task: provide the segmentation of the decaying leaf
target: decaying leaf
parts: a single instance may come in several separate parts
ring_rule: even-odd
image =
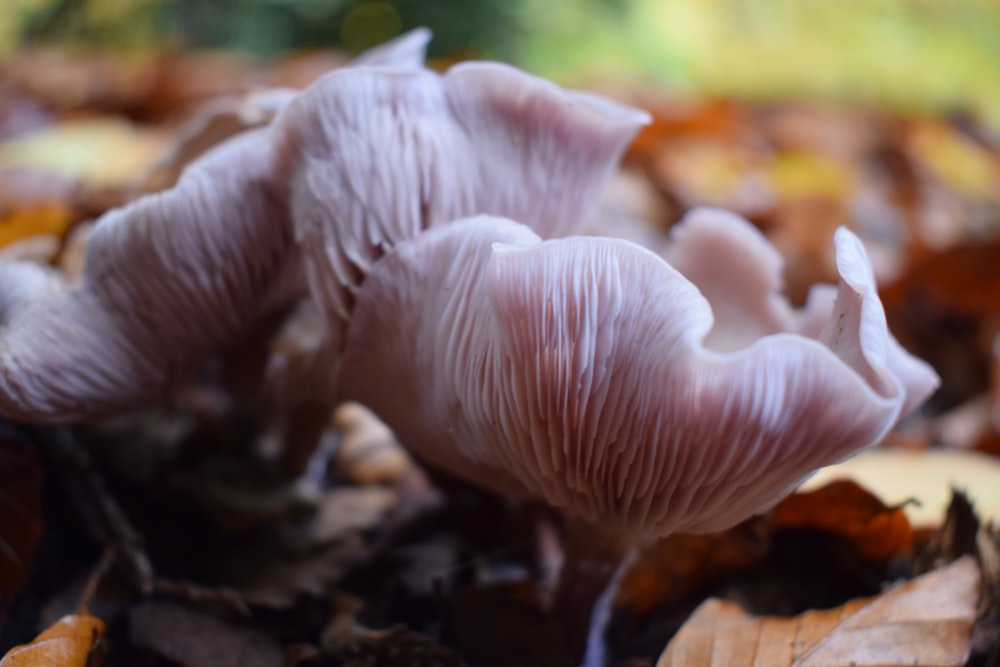
[[[992,656],[992,662],[984,661],[985,664],[995,665],[1000,663],[1000,527],[989,524],[980,528],[977,537],[977,550],[983,577],[982,598],[980,602],[980,613],[973,636],[973,656],[980,655]]]
[[[347,403],[340,406],[334,414],[334,422],[341,430],[341,439],[336,458],[337,467],[352,481],[359,484],[372,484],[382,482],[390,482],[399,478],[413,465],[411,458],[396,439],[391,430],[369,410],[356,403]]]
[[[18,593],[27,581],[32,557],[42,533],[42,519],[41,490],[43,473],[40,461],[33,444],[8,432],[0,433],[0,628],[4,622],[8,606],[13,596]]]
[[[37,636],[31,643],[13,648],[0,660],[0,667],[84,667],[88,665],[88,657],[97,640],[105,632],[105,624],[100,618],[84,613],[65,616]]]
[[[852,480],[871,491],[884,502],[890,505],[906,505],[902,508],[914,526],[940,525],[951,499],[952,486],[964,490],[982,519],[1000,518],[1000,462],[997,458],[969,451],[937,449],[915,451],[883,448],[869,450],[847,461],[821,469],[800,488],[805,491],[814,490],[840,478]]]
[[[914,572],[922,573],[965,555],[974,556],[978,561],[982,574],[981,593],[977,619],[972,638],[972,656],[968,665],[987,665],[991,667],[1000,664],[1000,530],[991,522],[981,524],[972,505],[962,492],[955,491],[942,525],[930,535],[925,546],[917,552],[914,562]]]
[[[130,613],[131,638],[133,642],[185,667],[199,667],[211,665],[215,667],[281,667],[284,663],[284,655],[279,645],[270,637],[247,627],[241,627],[205,613],[162,602],[145,602],[133,608]]]
[[[973,557],[965,557],[949,565],[894,588],[879,597],[855,600],[833,610],[811,611],[793,618],[752,617],[734,603],[712,598],[700,606],[675,637],[657,663],[657,667],[685,667],[691,665],[738,667],[824,667],[963,666],[968,656],[979,596],[980,571]]]
[[[72,213],[61,201],[17,208],[5,212],[0,210],[0,247],[4,247],[16,241],[39,235],[51,235],[60,236],[67,230],[73,218]]]
[[[453,667],[463,664],[454,653],[438,644],[428,637],[399,625],[383,630],[374,630],[359,623],[356,616],[364,606],[360,600],[347,595],[338,595],[334,601],[333,615],[321,635],[321,644],[325,653],[340,658],[353,667],[418,667],[422,666]]]
[[[616,605],[628,607],[637,614],[647,613],[658,605],[669,604],[693,593],[710,581],[753,565],[763,558],[767,550],[767,536],[764,531],[764,522],[752,520],[725,532],[699,535],[677,534],[661,540],[641,550],[634,563],[625,574],[620,585]]]
[[[0,144],[0,167],[27,167],[103,186],[128,184],[158,156],[163,146],[163,134],[155,129],[137,127],[119,120],[101,119],[88,121],[70,121]]]
[[[941,525],[930,533],[925,542],[917,551],[913,560],[913,571],[915,575],[926,573],[966,555],[978,555],[977,538],[981,525],[974,508],[964,493],[956,490],[953,494]]]
[[[265,544],[255,542],[236,549],[228,555],[222,575],[228,585],[237,589],[254,604],[276,608],[290,608],[301,594],[323,597],[332,585],[340,581],[348,570],[369,555],[374,538],[366,534],[391,524],[389,517],[400,503],[400,495],[388,489],[374,486],[363,488],[339,488],[331,490],[321,498],[314,512],[297,519],[286,518],[271,532]]]
[[[875,496],[853,481],[841,480],[832,482],[813,491],[794,494],[782,501],[774,510],[773,519],[779,526],[787,528],[815,528],[835,533],[850,541],[862,555],[873,561],[884,562],[895,556],[908,552],[912,548],[913,534],[908,519],[900,507],[888,507]]]

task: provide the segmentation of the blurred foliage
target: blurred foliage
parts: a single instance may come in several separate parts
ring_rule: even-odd
[[[425,24],[434,30],[433,56],[484,55],[514,62],[563,81],[579,80],[585,75],[647,77],[682,90],[754,97],[800,97],[867,102],[907,109],[966,110],[1000,124],[1000,3],[995,0],[773,0],[763,3],[752,0],[578,0],[556,3],[542,0],[77,0],[4,0],[6,11],[0,13],[0,54],[29,41],[143,50],[184,47],[219,47],[271,57],[291,49],[338,46],[357,52],[412,27]]]
[[[558,78],[579,77],[581,70],[607,74],[638,73],[691,90],[756,98],[793,97],[866,102],[905,109],[972,111],[997,125],[1000,121],[1000,3],[995,0],[768,0],[632,0],[616,17],[606,12],[583,12],[572,21],[538,21],[550,3],[540,0],[527,0],[540,31],[525,43],[524,64]]]
[[[144,51],[175,47],[216,48],[239,50],[264,57],[272,57],[297,48],[341,47],[357,52],[384,41],[411,27],[426,25],[434,28],[435,38],[431,48],[433,54],[507,54],[517,20],[517,3],[509,0],[436,0],[432,3],[421,0],[3,0],[13,5],[0,15],[0,55],[26,42],[53,42],[67,45]]]

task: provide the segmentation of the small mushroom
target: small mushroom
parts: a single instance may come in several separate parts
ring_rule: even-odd
[[[529,227],[497,218],[477,217],[429,232],[396,246],[372,271],[358,293],[338,384],[344,396],[370,406],[422,460],[504,494],[544,500],[573,518],[567,543],[567,568],[553,604],[566,616],[568,636],[582,654],[593,606],[637,540],[674,533],[720,531],[770,507],[813,471],[879,441],[901,416],[918,406],[938,384],[929,366],[907,354],[889,334],[868,260],[858,239],[844,228],[835,235],[840,286],[816,290],[806,310],[795,313],[779,295],[781,260],[756,229],[738,217],[702,209],[679,224],[670,253],[677,267],[630,242],[605,238],[569,238],[543,241]],[[599,606],[593,617],[597,631],[607,611]],[[599,643],[592,642],[588,660],[599,661]]]

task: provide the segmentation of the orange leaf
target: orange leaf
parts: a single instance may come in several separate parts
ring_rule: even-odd
[[[30,206],[18,207],[6,212],[0,212],[0,247],[4,247],[13,242],[28,237],[40,235],[50,235],[61,236],[73,220],[73,215],[69,208],[60,203],[43,203]]]
[[[697,535],[677,534],[665,538],[643,548],[634,563],[626,572],[619,587],[616,604],[629,607],[636,614],[646,614],[659,605],[684,598],[709,582],[758,563],[765,555],[768,545],[762,522],[751,520],[722,533]]]
[[[910,666],[961,667],[968,658],[977,605],[980,574],[974,558],[968,555],[947,566],[929,573],[895,588],[878,597],[855,600],[835,609],[809,612],[793,618],[753,617],[733,603],[713,598],[702,604],[681,628],[657,663],[657,667],[699,665],[724,667],[881,667]]]
[[[890,508],[868,491],[854,482],[846,480],[838,480],[814,491],[794,494],[782,501],[774,510],[773,518],[777,526],[785,528],[809,528],[832,532],[850,541],[862,555],[875,562],[884,562],[896,555],[908,552],[912,546],[913,534],[909,521],[901,508]]]
[[[105,624],[101,619],[87,614],[66,615],[41,633],[29,644],[14,647],[0,661],[0,667],[85,667],[91,650],[97,638],[105,632]]]

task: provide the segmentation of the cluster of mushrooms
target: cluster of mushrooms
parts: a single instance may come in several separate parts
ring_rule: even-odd
[[[297,92],[277,96],[273,122],[225,141],[189,166],[175,186],[104,214],[89,241],[83,277],[77,284],[61,288],[39,267],[14,263],[0,267],[0,412],[12,419],[49,423],[93,420],[153,401],[194,366],[271,314],[304,303],[322,314],[323,334],[296,389],[327,405],[354,399],[374,410],[424,463],[510,497],[544,501],[567,517],[564,572],[551,601],[579,660],[601,665],[601,632],[607,619],[608,592],[636,544],[673,533],[722,530],[770,507],[814,470],[875,443],[938,386],[933,370],[904,351],[888,331],[868,258],[858,238],[842,228],[835,240],[840,283],[815,286],[804,309],[793,309],[781,295],[782,259],[750,222],[718,210],[695,210],[675,226],[665,256],[616,238],[576,236],[626,147],[648,115],[589,93],[571,92],[500,63],[462,63],[441,75],[422,66],[428,31],[414,31]]]

